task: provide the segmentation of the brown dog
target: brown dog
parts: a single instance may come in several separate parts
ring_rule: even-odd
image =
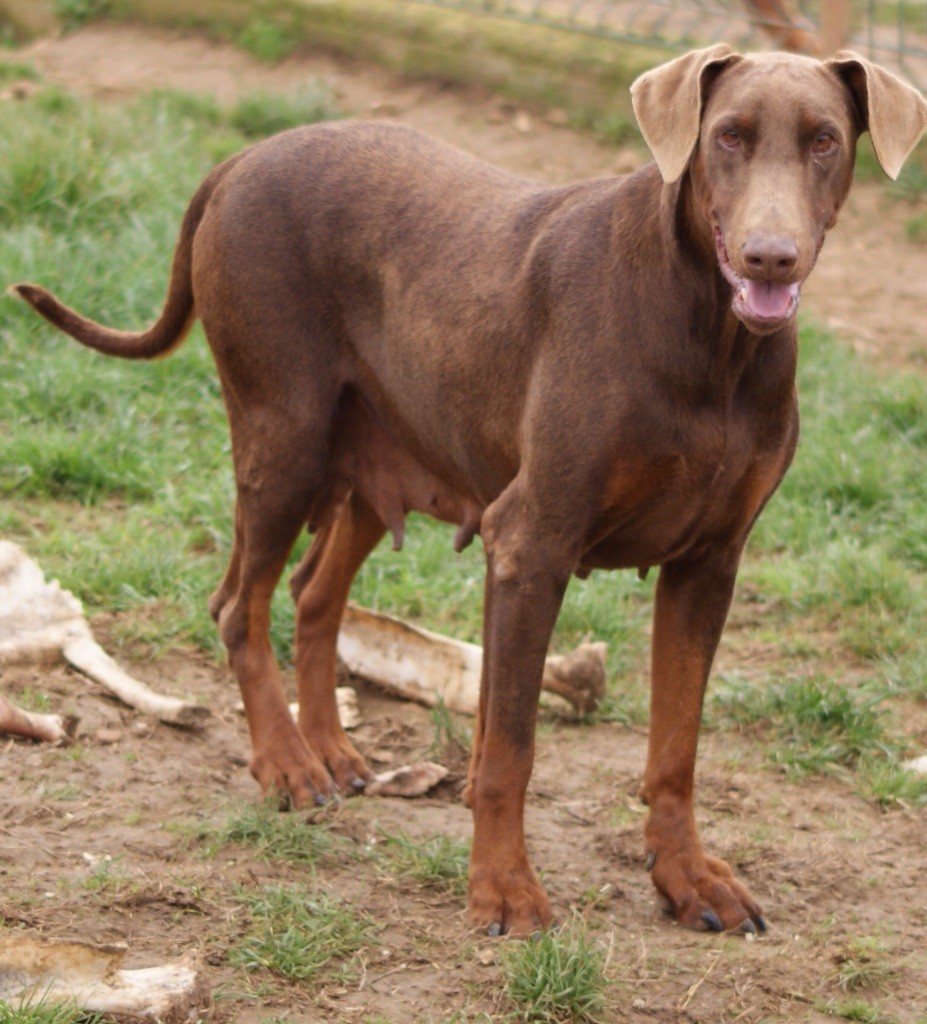
[[[40,288],[21,284],[16,291],[48,319],[89,347],[128,359],[158,357],[178,345],[194,317],[200,316],[216,360],[229,416],[238,493],[232,563],[211,604],[244,697],[253,747],[251,770],[263,788],[287,791],[298,807],[365,784],[369,771],[338,723],[334,695],[336,634],[353,575],[387,529],[400,545],[404,515],[414,509],[458,524],[458,548],[481,531],[487,559],[482,693],[467,792],[474,819],[468,914],[473,925],[524,934],[550,923],[550,905],[528,861],[523,830],[524,796],[532,766],[536,707],[544,657],[569,576],[596,568],[660,568],[653,633],[651,729],[643,795],[650,808],[645,833],[652,879],[688,928],[763,928],[761,910],[724,863],[703,853],[693,815],[693,777],[703,693],[749,529],[790,464],[798,434],[795,383],[798,293],[850,188],[857,136],[868,127],[882,167],[894,177],[927,123],[927,104],[912,88],[852,53],[827,61],[775,54],[744,57],[719,44],[643,74],[632,89],[636,115],[657,162],[628,177],[550,188],[508,175],[402,127],[359,123],[328,124],[282,133],[228,160],[206,178],[184,217],[162,317],[144,333],[115,332],[81,317]],[[298,531],[307,523],[316,540],[294,577],[299,724],[289,714],[268,638],[269,602]]]

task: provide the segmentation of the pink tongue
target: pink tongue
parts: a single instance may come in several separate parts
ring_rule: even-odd
[[[792,285],[746,280],[746,304],[754,315],[764,318],[777,318],[785,316],[788,311],[794,289]]]

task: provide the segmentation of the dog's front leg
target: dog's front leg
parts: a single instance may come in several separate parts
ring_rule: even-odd
[[[642,796],[650,810],[644,832],[653,884],[670,902],[678,922],[688,928],[719,931],[740,927],[747,931],[766,928],[760,909],[724,861],[705,855],[699,838],[693,811],[694,770],[705,685],[729,607],[740,554],[740,547],[717,553],[696,563],[670,563],[662,568],[657,588],[652,646],[652,686],[648,757]]]
[[[475,824],[469,878],[469,922],[494,934],[528,935],[550,925],[551,906],[528,860],[524,832],[524,799],[533,764],[535,724],[544,660],[570,572],[563,540],[544,535],[523,513],[521,503],[504,495],[483,517],[483,537],[487,555],[487,574],[482,692],[467,793]]]

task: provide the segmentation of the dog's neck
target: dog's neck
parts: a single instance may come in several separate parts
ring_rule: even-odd
[[[794,321],[775,334],[762,337],[751,332],[733,312],[731,287],[722,274],[718,261],[711,227],[697,201],[688,170],[677,182],[665,184],[654,167],[647,183],[653,190],[654,227],[659,233],[667,280],[673,281],[674,300],[686,307],[680,311],[679,322],[686,325],[687,347],[696,361],[708,367],[712,376],[724,375],[734,388],[744,373],[759,362],[768,365],[771,351],[777,349],[784,358],[784,366],[794,366],[794,354],[797,348],[797,329]]]

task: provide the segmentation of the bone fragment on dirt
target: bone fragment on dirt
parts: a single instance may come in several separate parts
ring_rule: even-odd
[[[340,723],[345,730],[352,730],[362,724],[357,699],[357,694],[353,687],[345,686],[338,686],[335,691],[337,709]],[[294,719],[298,719],[299,703],[290,703],[288,707]],[[236,708],[239,712],[244,713],[244,703],[240,701]]]
[[[352,687],[346,686],[338,686],[335,691],[337,710],[340,723],[345,730],[352,730],[360,726],[362,722],[358,706],[356,690]],[[299,710],[298,702],[288,703],[288,708],[294,720],[298,720]],[[243,701],[238,701],[235,706],[235,710],[240,714],[245,714],[245,706]]]
[[[122,965],[128,950],[124,944],[99,945],[78,940],[54,940],[31,937],[21,934],[0,939],[0,1000],[13,1006],[28,1002],[66,1003],[90,1012],[148,1024],[176,1024],[197,1019],[208,995],[196,955],[191,952],[175,960],[153,967],[125,970]]]
[[[908,761],[904,763],[904,767],[911,771],[921,774],[927,775],[927,754]]]
[[[21,548],[9,541],[0,541],[0,664],[49,664],[63,659],[81,672],[102,685],[122,701],[169,724],[191,728],[201,727],[211,714],[208,708],[158,694],[123,671],[94,640],[79,600],[56,581],[46,582],[41,569]]]
[[[356,692],[352,687],[341,686],[336,688],[336,700],[339,718],[343,728],[349,730],[356,728],[361,724]]]
[[[338,638],[338,654],[351,673],[370,680],[392,692],[430,706],[441,701],[452,711],[473,715],[477,713],[483,650],[480,646],[456,640],[412,625],[397,618],[349,604],[345,612]],[[545,664],[542,688],[567,700],[579,714],[588,713],[597,706],[605,691],[605,643],[582,644],[570,654],[549,657]]]
[[[434,762],[423,761],[378,773],[366,787],[365,792],[368,796],[374,795],[412,798],[423,796],[449,775],[449,769]]]
[[[65,743],[74,736],[79,721],[78,717],[30,712],[13,705],[0,694],[0,735],[13,735],[54,744]]]

